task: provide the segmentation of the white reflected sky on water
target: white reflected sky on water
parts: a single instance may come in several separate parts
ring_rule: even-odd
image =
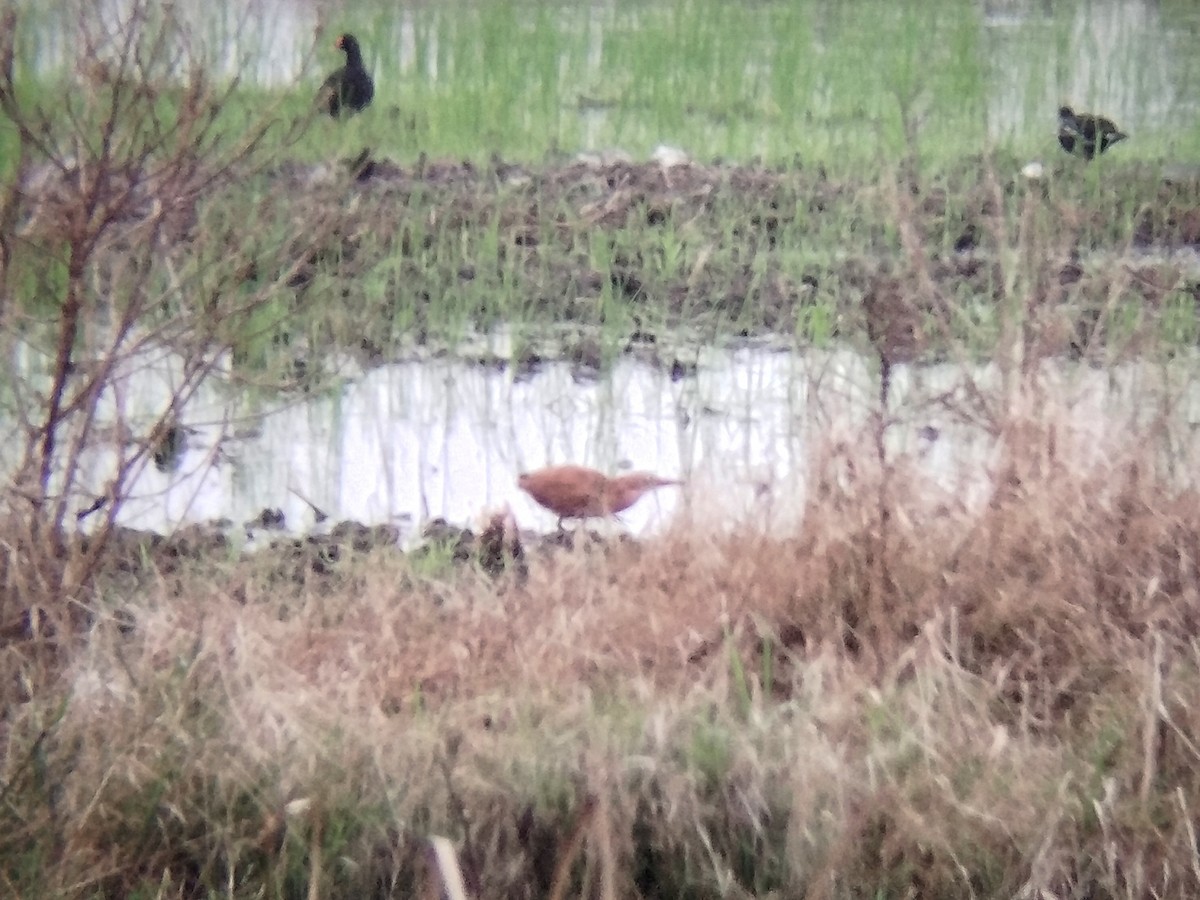
[[[382,366],[346,383],[337,394],[277,405],[249,414],[214,383],[202,390],[181,418],[195,430],[177,472],[163,473],[147,465],[119,519],[126,526],[166,531],[185,523],[225,518],[244,523],[265,508],[282,508],[290,529],[303,532],[314,526],[310,501],[337,520],[403,524],[408,531],[433,516],[469,526],[484,509],[510,504],[521,527],[549,530],[556,520],[515,488],[517,473],[548,464],[574,462],[616,473],[626,466],[687,478],[687,487],[650,494],[620,518],[632,533],[651,531],[685,511],[704,519],[771,516],[771,524],[784,524],[800,515],[811,457],[840,442],[852,455],[870,455],[878,381],[866,361],[849,351],[801,355],[761,349],[705,352],[696,377],[672,381],[667,373],[631,360],[620,361],[603,380],[577,382],[567,364],[549,364],[529,378],[514,381],[510,372],[447,359]],[[985,495],[996,446],[984,428],[971,421],[962,385],[972,381],[994,402],[999,392],[996,372],[941,365],[896,371],[889,453],[910,454],[918,469],[951,495],[977,501]],[[1163,370],[1146,364],[1103,371],[1075,365],[1046,370],[1046,399],[1029,412],[1068,423],[1059,438],[1061,457],[1082,466],[1096,461],[1125,434],[1138,433],[1161,408]],[[1200,417],[1195,386],[1173,383],[1165,392],[1180,398],[1156,454],[1166,445],[1184,477],[1195,468],[1194,424]],[[144,365],[124,385],[126,416],[132,421],[164,402],[171,379]],[[220,442],[235,431],[238,418],[259,423],[248,435]],[[218,442],[229,458],[210,466]],[[110,452],[94,459],[98,480]],[[951,404],[940,399],[949,391],[960,399]]]

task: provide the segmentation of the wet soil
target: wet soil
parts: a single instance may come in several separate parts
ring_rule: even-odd
[[[437,335],[439,316],[450,306],[479,328],[512,321],[554,323],[561,352],[584,367],[602,365],[606,352],[633,352],[686,376],[686,357],[660,348],[689,337],[702,342],[771,335],[802,343],[838,340],[874,346],[889,363],[943,355],[956,346],[987,348],[998,331],[999,309],[1011,300],[1037,312],[1037,332],[1049,352],[1079,356],[1108,345],[1115,297],[1156,313],[1171,304],[1193,309],[1200,296],[1200,174],[1118,163],[1099,168],[1066,158],[1035,182],[1020,175],[1020,160],[971,159],[955,171],[924,179],[897,170],[879,178],[834,178],[821,169],[577,160],[534,166],[421,161],[408,168],[364,154],[330,169],[289,169],[274,173],[302,203],[344,204],[348,215],[333,244],[313,256],[292,281],[299,298],[337,282],[345,308],[366,311],[361,349],[375,361],[388,361],[404,343],[422,343]],[[527,348],[514,363],[535,367],[542,352]],[[403,322],[403,335],[386,323]]]
[[[171,273],[220,266],[229,271],[208,280],[222,296],[269,290],[288,312],[254,336],[293,349],[299,377],[313,374],[330,351],[352,351],[367,366],[411,356],[416,348],[447,350],[467,335],[507,326],[520,334],[511,351],[482,354],[480,363],[532,371],[548,356],[566,357],[584,370],[598,370],[617,353],[634,353],[685,378],[695,358],[675,347],[768,336],[795,347],[837,340],[878,351],[885,363],[938,357],[960,349],[986,353],[1004,329],[1006,311],[1025,310],[1031,333],[1047,352],[1078,356],[1139,348],[1128,328],[1131,310],[1178,324],[1177,312],[1193,314],[1200,297],[1200,171],[1110,160],[1094,163],[1059,157],[1035,180],[1021,175],[1023,160],[995,157],[966,159],[952,169],[925,176],[904,160],[884,172],[840,177],[797,161],[787,167],[557,158],[537,164],[421,160],[402,166],[364,150],[354,157],[317,165],[286,163],[220,180],[205,194],[180,202],[151,180],[132,178],[127,188],[128,236],[105,244],[96,269],[118,271],[132,252],[146,253],[143,223],[155,216],[160,235],[150,255],[170,256]],[[34,236],[57,220],[53,209],[71,200],[67,174],[27,173],[23,236]],[[235,362],[253,358],[248,338],[233,336]],[[1195,342],[1195,327],[1167,338]],[[216,297],[198,311],[221,316]]]
[[[606,552],[630,545],[634,538],[625,533],[604,533],[582,526],[544,533],[520,532],[511,514],[497,513],[474,527],[454,525],[438,517],[429,521],[407,548],[402,545],[400,529],[393,525],[366,525],[352,521],[341,521],[325,531],[299,535],[282,533],[282,513],[269,509],[239,527],[226,520],[189,525],[168,535],[116,526],[106,540],[102,578],[131,579],[136,586],[161,578],[219,568],[233,558],[254,559],[258,573],[275,582],[298,586],[335,578],[369,554],[387,554],[406,559],[416,568],[435,574],[472,569],[485,577],[524,583],[531,559],[542,559],[586,545],[589,552]],[[92,538],[85,538],[81,548],[85,553]]]
[[[452,525],[439,518],[427,523],[416,546],[409,550],[400,549],[400,530],[394,525],[366,525],[351,521],[342,521],[323,533],[297,535],[273,533],[283,525],[272,523],[277,511],[264,510],[262,514],[241,527],[247,541],[241,554],[235,550],[238,528],[224,520],[187,526],[169,535],[118,527],[110,534],[108,551],[110,573],[173,575],[192,566],[212,566],[234,555],[253,555],[267,570],[270,577],[301,584],[310,578],[333,576],[344,560],[374,552],[386,552],[419,560],[436,560],[448,567],[471,565],[496,578],[508,570],[522,578],[527,571],[525,540],[500,518],[477,529]],[[568,539],[560,534],[526,539],[540,546],[550,546]]]

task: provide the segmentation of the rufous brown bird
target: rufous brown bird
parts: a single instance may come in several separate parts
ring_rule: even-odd
[[[564,519],[577,518],[608,517],[628,509],[649,491],[665,486],[682,484],[680,480],[664,478],[649,472],[635,472],[609,477],[596,470],[576,465],[560,465],[520,474],[518,478],[518,487],[527,493],[540,505],[559,516],[558,527],[562,528]]]

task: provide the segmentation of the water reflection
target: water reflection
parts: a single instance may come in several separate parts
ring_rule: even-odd
[[[242,523],[266,508],[280,508],[290,530],[311,530],[316,507],[335,521],[400,522],[410,534],[431,516],[469,525],[483,509],[509,503],[522,527],[552,529],[555,519],[516,489],[516,474],[548,464],[576,462],[616,473],[626,466],[689,479],[685,491],[652,494],[621,517],[631,532],[652,531],[679,514],[710,522],[752,517],[784,525],[801,514],[812,457],[840,443],[854,455],[870,452],[877,405],[877,377],[868,361],[849,351],[803,354],[750,348],[703,353],[696,377],[672,380],[670,373],[632,360],[622,361],[603,379],[579,381],[567,364],[551,364],[532,377],[514,380],[511,372],[450,359],[403,363],[373,369],[348,382],[336,395],[250,410],[215,383],[206,385],[180,416],[192,431],[174,472],[145,466],[119,519],[127,526],[166,531],[185,523],[226,517]],[[1123,435],[1145,433],[1154,417],[1162,447],[1181,472],[1194,471],[1196,447],[1193,432],[1200,410],[1189,364],[1172,375],[1154,366],[1129,366],[1106,372],[1075,366],[1047,369],[1044,395],[1030,413],[1064,422],[1059,451],[1068,464],[1097,465]],[[896,371],[888,453],[907,455],[919,470],[959,503],[985,498],[996,450],[984,410],[1000,396],[999,374],[991,366],[975,370],[948,365]],[[160,407],[170,379],[142,365],[131,372],[123,391],[147,411]],[[94,488],[107,476],[104,456],[95,457]],[[1187,404],[1167,404],[1164,396],[1189,398]],[[1158,420],[1163,409],[1172,409],[1172,421]]]

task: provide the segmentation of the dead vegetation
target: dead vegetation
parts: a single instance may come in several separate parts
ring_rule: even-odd
[[[889,475],[857,456],[854,483],[843,483],[844,450],[827,457],[829,476],[795,535],[766,534],[752,524],[685,522],[650,542],[587,543],[534,555],[525,580],[459,569],[423,576],[393,549],[370,549],[321,578],[285,588],[262,580],[260,560],[210,561],[92,601],[95,621],[60,656],[59,676],[11,708],[6,727],[4,835],[0,847],[10,885],[27,854],[59,853],[44,871],[54,895],[119,894],[166,884],[165,896],[194,897],[232,883],[238,897],[275,882],[287,894],[317,878],[322,894],[406,895],[427,878],[425,836],[450,835],[472,896],[549,896],[576,826],[584,832],[569,880],[585,896],[870,895],[878,891],[926,896],[1188,896],[1197,889],[1193,809],[1198,805],[1196,695],[1200,496],[1171,489],[1136,449],[1115,441],[1100,465],[1045,459],[1046,431],[1031,430],[1012,462],[1022,472],[977,511],[932,506],[902,466]],[[880,541],[878,482],[898,478],[887,545]],[[27,677],[10,642],[8,678]]]

